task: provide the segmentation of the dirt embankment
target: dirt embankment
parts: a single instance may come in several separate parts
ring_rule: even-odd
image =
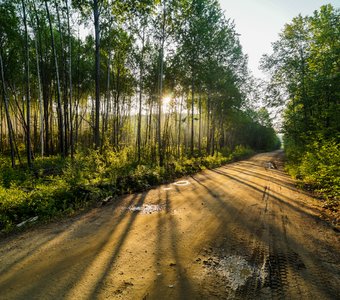
[[[103,207],[95,209],[83,215],[60,223],[50,224],[4,240],[0,242],[0,299],[282,299],[337,299],[340,294],[340,254],[339,234],[320,218],[321,206],[319,202],[295,188],[294,182],[283,172],[279,152],[256,155],[251,159],[235,163],[216,169],[202,172],[192,177],[184,178],[176,184],[164,185],[144,193],[126,196]]]

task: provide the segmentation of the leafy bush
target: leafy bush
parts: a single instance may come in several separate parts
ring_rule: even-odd
[[[305,145],[293,143],[291,140],[285,141],[285,148],[287,160],[286,168],[290,175],[301,180],[304,184],[313,189],[325,198],[328,199],[338,200],[340,193],[340,171],[339,167],[340,163],[340,146],[336,139],[326,139],[321,135],[316,135],[313,140],[313,141]]]
[[[315,141],[307,148],[309,148],[302,158],[301,163],[298,169],[300,175],[305,183],[312,186],[326,197],[339,197],[340,193],[340,145],[333,140],[328,141]]]
[[[237,145],[239,146],[236,146],[232,154],[232,157],[235,159],[244,158],[242,157],[247,157],[254,154],[254,151],[251,149],[242,145]]]

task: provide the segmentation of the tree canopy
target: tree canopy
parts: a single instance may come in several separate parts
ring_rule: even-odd
[[[334,9],[330,4],[322,7],[311,16],[304,17],[300,15],[285,26],[278,41],[273,44],[273,54],[263,56],[262,67],[272,76],[268,86],[271,103],[275,106],[280,106],[284,108],[284,120],[283,125],[285,150],[289,160],[291,172],[296,176],[303,178],[307,183],[316,187],[321,191],[332,197],[338,197],[340,189],[340,176],[339,171],[340,159],[339,155],[340,129],[339,119],[340,77],[340,9]]]

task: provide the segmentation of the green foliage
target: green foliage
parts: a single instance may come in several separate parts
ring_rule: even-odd
[[[288,168],[289,172],[294,176],[301,179],[306,184],[314,189],[326,198],[330,198],[338,200],[340,195],[340,171],[339,167],[340,163],[340,144],[335,141],[335,139],[327,140],[321,138],[315,141],[308,145],[306,151],[298,162],[292,163],[292,158],[288,156],[291,159]],[[292,149],[288,150],[292,152]]]
[[[12,230],[19,223],[33,217],[38,216],[40,220],[47,220],[58,216],[72,214],[81,208],[90,205],[106,195],[118,195],[142,191],[162,183],[172,181],[179,177],[195,173],[206,168],[214,168],[226,163],[249,155],[253,153],[250,149],[243,146],[237,146],[233,152],[225,149],[226,156],[219,152],[212,156],[196,157],[189,158],[185,157],[169,162],[163,167],[153,164],[138,164],[131,157],[132,149],[127,149],[117,152],[107,149],[101,153],[95,150],[90,150],[82,154],[77,154],[74,160],[53,157],[36,160],[32,170],[10,168],[10,163],[8,159],[1,158],[0,211],[0,231],[4,232]]]
[[[334,8],[330,5],[323,6],[311,16],[304,17],[300,16],[293,19],[291,23],[286,25],[278,41],[273,44],[274,53],[269,56],[265,56],[263,60],[263,68],[271,72],[270,92],[273,103],[285,103],[284,124],[284,146],[287,158],[287,169],[291,175],[302,180],[305,184],[314,189],[326,198],[339,199],[339,143],[340,139],[339,112],[339,84],[340,74],[338,66],[340,59],[339,51],[340,47],[339,30],[340,10]]]

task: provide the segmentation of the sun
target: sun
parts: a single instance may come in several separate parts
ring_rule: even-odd
[[[162,106],[163,110],[167,110],[169,109],[172,98],[168,95],[166,97],[165,95],[162,99]]]
[[[162,98],[162,102],[164,106],[168,106],[170,104],[171,100],[172,100],[170,96],[165,96]]]

